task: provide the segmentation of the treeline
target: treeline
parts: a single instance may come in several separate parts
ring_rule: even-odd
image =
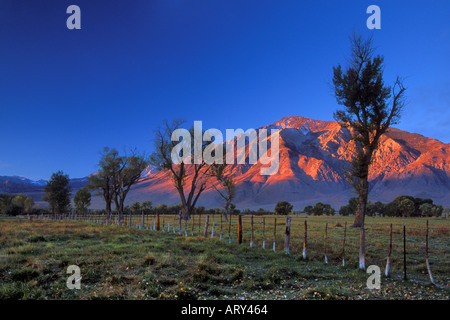
[[[35,204],[33,199],[23,194],[16,195],[4,194],[0,194],[0,214],[5,215],[15,216],[23,214],[31,214],[41,210],[38,208],[33,208]]]
[[[403,195],[396,198],[391,202],[386,204],[379,201],[375,202],[368,201],[366,212],[367,216],[395,217],[440,217],[445,212],[447,215],[449,210],[448,208],[444,210],[443,206],[434,204],[432,199],[427,199],[417,198],[410,196]],[[344,216],[355,215],[357,203],[357,198],[351,198],[348,204],[340,208],[339,213],[340,215]]]
[[[171,214],[169,215],[177,214],[183,209],[181,204],[174,205],[158,204],[154,206],[151,201],[145,201],[141,203],[136,202],[131,205],[124,206],[123,211],[124,214],[128,214],[139,215],[143,214],[148,215],[153,215],[160,214],[160,215]],[[193,209],[193,214],[203,214],[207,215],[220,214],[224,214],[224,208],[208,208],[208,209],[203,206],[199,206]],[[233,204],[229,210],[229,214],[237,215],[241,213],[241,211],[236,209]],[[90,212],[94,214],[106,214],[106,210],[103,209],[99,210],[91,210]],[[114,209],[110,212],[114,215],[118,215],[118,210]]]

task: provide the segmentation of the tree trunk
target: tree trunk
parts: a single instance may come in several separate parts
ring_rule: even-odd
[[[231,203],[228,200],[225,205],[224,216],[226,222],[228,222],[228,218],[229,208]]]
[[[360,245],[359,264],[359,268],[363,270],[365,270],[365,231],[364,227],[361,227],[360,230]]]
[[[364,223],[367,204],[368,198],[368,176],[367,176],[360,178],[360,180],[358,186],[358,197],[357,208],[356,210],[354,224],[350,227],[355,228],[362,228],[364,227]]]
[[[107,200],[105,199],[106,204],[105,209],[106,215],[108,219],[111,219],[112,218],[111,201],[112,200]]]

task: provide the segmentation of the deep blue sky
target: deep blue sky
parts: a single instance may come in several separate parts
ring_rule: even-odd
[[[368,36],[372,33],[379,53],[385,56],[385,80],[389,85],[398,74],[406,78],[408,105],[398,128],[422,134],[450,143],[450,25],[449,21],[450,1],[323,0],[319,1],[276,0],[149,0],[141,1],[119,0],[54,0],[50,1],[0,0],[0,175],[17,175],[37,179],[48,179],[52,173],[60,169],[74,177],[83,177],[96,170],[100,150],[105,146],[115,147],[122,151],[131,146],[150,153],[152,149],[153,129],[165,119],[184,117],[191,126],[194,120],[202,120],[205,128],[254,128],[274,122],[285,116],[299,115],[321,120],[332,120],[332,114],[338,107],[329,88],[333,65],[344,64],[349,50],[348,34],[354,30]],[[381,7],[381,30],[369,31],[366,27],[366,9],[371,3]],[[66,25],[66,9],[71,3],[81,7],[81,30],[67,30]]]

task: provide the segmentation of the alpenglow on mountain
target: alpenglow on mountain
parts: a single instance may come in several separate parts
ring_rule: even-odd
[[[236,184],[236,197],[234,202],[239,209],[251,208],[256,209],[261,207],[272,210],[278,201],[286,200],[295,205],[294,210],[301,210],[307,205],[312,205],[318,202],[328,203],[338,208],[356,195],[350,185],[346,182],[345,173],[350,167],[354,146],[349,130],[341,127],[337,122],[315,120],[298,116],[284,118],[272,124],[262,127],[267,129],[274,128],[280,129],[279,150],[280,155],[279,172],[273,175],[265,176],[260,174],[261,163],[240,165],[236,164],[227,166],[228,173],[232,175]],[[382,138],[370,169],[370,185],[369,200],[374,201],[390,202],[396,197],[402,195],[433,199],[435,203],[450,206],[450,145],[418,134],[390,128]],[[148,168],[142,178],[132,189],[127,198],[127,204],[149,200],[156,204],[176,204],[180,202],[179,196],[172,184],[171,178],[164,172],[159,172],[154,168]],[[206,182],[208,187],[201,196],[197,204],[209,207],[222,207],[221,199],[214,187],[215,180],[210,179]],[[98,197],[92,205],[102,209],[103,202]],[[0,180],[0,192],[5,181]],[[185,185],[189,185],[189,176]]]
[[[332,121],[321,121],[298,116],[284,118],[272,124],[262,127],[267,129],[274,128],[280,129],[280,163],[278,173],[268,176],[260,175],[260,162],[253,165],[230,165],[228,171],[233,177],[236,184],[236,205],[240,208],[262,208],[272,209],[279,200],[286,200],[294,204],[297,210],[319,201],[331,204],[337,208],[346,203],[352,197],[356,196],[352,188],[347,182],[344,174],[350,167],[354,146],[349,130],[341,127],[339,123]],[[381,139],[379,148],[374,155],[374,161],[370,171],[370,200],[388,202],[401,195],[410,195],[423,198],[432,198],[436,204],[450,205],[450,145],[418,134],[391,128]],[[153,170],[136,185],[130,197],[130,202],[146,198],[158,203],[176,204],[180,201],[169,177],[166,173]],[[210,179],[207,188],[197,204],[209,207],[221,205],[220,197],[212,186],[215,181]]]

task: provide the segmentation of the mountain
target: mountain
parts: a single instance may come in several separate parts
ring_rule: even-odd
[[[13,194],[18,194],[22,193],[28,195],[26,196],[32,197],[34,201],[42,207],[47,207],[47,203],[42,201],[42,198],[44,195],[43,189],[48,182],[49,181],[43,180],[39,180],[35,181],[23,177],[15,176],[0,176],[0,193]],[[78,190],[84,186],[88,181],[87,177],[85,178],[80,178],[70,179],[69,184],[72,189],[72,195]]]
[[[255,209],[260,208],[273,209],[278,200],[286,200],[294,204],[296,210],[303,209],[305,205],[313,204],[319,201],[330,204],[337,208],[346,203],[350,197],[355,196],[353,190],[345,180],[344,173],[350,167],[352,151],[354,147],[349,130],[341,127],[337,122],[317,120],[297,116],[284,118],[263,128],[280,130],[279,149],[280,158],[278,173],[266,176],[259,174],[263,165],[259,161],[255,164],[231,165],[226,169],[233,177],[236,184],[236,197],[234,202],[239,209],[251,208]],[[423,198],[432,198],[435,203],[450,207],[450,145],[418,134],[391,128],[381,139],[379,148],[374,155],[374,160],[370,173],[370,187],[369,198],[373,201],[389,202],[399,195],[410,195]],[[130,192],[127,198],[127,204],[149,200],[154,203],[177,204],[180,200],[167,173],[158,171],[152,166],[143,171],[143,176]],[[7,189],[14,193],[25,192],[39,192],[43,187],[24,178],[8,179],[0,177],[0,193]],[[197,203],[208,207],[222,206],[221,199],[213,186],[216,182],[211,178],[207,182],[207,187]],[[85,184],[87,179],[73,179],[74,191]],[[102,208],[103,204],[101,199],[97,197],[93,202],[93,207]],[[192,177],[188,174],[186,186]],[[250,140],[250,145],[257,142]]]
[[[347,203],[349,198],[356,195],[345,180],[344,172],[349,169],[354,146],[349,130],[341,127],[336,121],[321,121],[297,116],[284,118],[263,128],[280,130],[279,152],[280,156],[279,172],[273,175],[264,176],[259,173],[263,165],[259,162],[253,165],[230,165],[228,171],[234,178],[236,185],[236,197],[234,201],[239,208],[262,208],[273,209],[277,201],[286,200],[294,204],[296,210],[319,201],[332,204],[336,208]],[[391,128],[381,139],[379,148],[374,155],[374,161],[370,173],[370,200],[375,201],[389,202],[399,195],[411,195],[416,197],[431,198],[437,203],[448,206],[450,202],[450,145],[418,134]],[[147,199],[157,203],[175,204],[181,202],[167,173],[154,171],[139,182],[134,188],[129,200],[131,202]],[[198,205],[203,205],[208,207],[221,205],[221,200],[213,186],[215,180],[208,180],[208,187],[199,199]]]
[[[42,187],[46,185],[47,181],[43,180],[34,181],[23,177],[13,176],[0,176],[0,193],[8,193],[29,192],[38,191],[42,189]]]

